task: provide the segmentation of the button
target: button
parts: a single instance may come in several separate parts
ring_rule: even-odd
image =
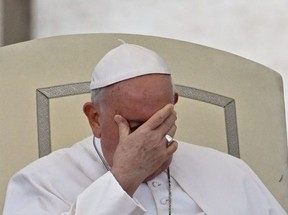
[[[152,184],[152,186],[156,188],[162,185],[160,184],[162,183],[156,182],[158,181],[153,181]]]
[[[169,199],[168,200],[165,196],[165,198],[162,198],[160,201],[160,202],[162,205],[166,205],[168,203]]]

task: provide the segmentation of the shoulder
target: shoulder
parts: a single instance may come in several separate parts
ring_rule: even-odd
[[[241,171],[249,172],[251,171],[246,163],[240,159],[226,153],[218,151],[219,150],[188,143],[179,141],[177,152],[175,154],[175,162],[184,163],[189,163],[193,168],[211,170],[219,170],[220,167],[222,172],[229,172],[229,173],[237,171],[243,172]]]
[[[21,175],[27,177],[39,178],[46,177],[53,177],[53,175],[60,175],[64,177],[69,175],[74,174],[80,171],[83,171],[88,174],[95,172],[91,170],[92,165],[94,169],[101,168],[100,164],[98,166],[99,160],[95,153],[92,141],[93,141],[92,137],[88,137],[76,143],[69,148],[65,148],[55,151],[48,155],[36,160],[18,172],[16,175]]]
[[[267,214],[268,211],[273,211],[278,214],[285,214],[281,207],[258,177],[245,162],[237,158],[222,152],[210,148],[184,143],[179,141],[179,146],[171,165],[171,173],[178,183],[180,183],[184,190],[196,200],[203,203],[202,207],[208,211],[217,211],[221,214],[232,214],[236,211],[242,214]],[[241,202],[241,206],[239,206],[239,202]],[[225,205],[229,205],[229,207],[225,207]]]
[[[104,174],[105,170],[99,161],[94,151],[92,137],[89,137],[75,144],[71,147],[58,150],[33,162],[14,175],[9,182],[6,197],[6,204],[7,210],[14,210],[13,207],[24,208],[42,208],[43,202],[48,204],[53,204],[54,207],[58,207],[64,210],[68,210],[71,205],[76,201],[78,195],[82,192],[98,178]]]
[[[191,156],[203,159],[203,160],[208,159],[216,158],[223,159],[233,159],[231,160],[238,159],[228,154],[227,153],[221,152],[215,149],[194,144],[181,141],[178,141],[177,157],[178,156],[191,157]]]
[[[193,177],[197,178],[200,180],[205,181],[209,184],[211,178],[214,178],[214,184],[219,183],[220,186],[224,182],[236,185],[237,183],[241,184],[244,180],[253,181],[257,183],[262,183],[258,177],[252,169],[242,160],[226,153],[210,148],[187,143],[180,141],[178,149],[173,158],[173,164],[177,169],[177,171],[186,172],[188,177],[193,171]],[[215,177],[216,174],[219,177]],[[180,175],[183,173],[179,173]]]

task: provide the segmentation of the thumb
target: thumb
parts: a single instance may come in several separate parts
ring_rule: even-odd
[[[119,131],[119,143],[120,141],[120,140],[126,137],[130,134],[130,128],[128,123],[126,119],[120,115],[115,115],[114,117],[114,121],[117,123]]]

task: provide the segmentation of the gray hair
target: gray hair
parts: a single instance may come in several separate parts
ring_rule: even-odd
[[[99,104],[99,103],[103,98],[103,90],[104,92],[103,88],[97,88],[99,89],[95,89],[91,90],[91,100],[93,104]]]

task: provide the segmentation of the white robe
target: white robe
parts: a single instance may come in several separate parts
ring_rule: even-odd
[[[101,215],[129,215],[141,215],[146,213],[143,206],[124,192],[111,173],[107,172],[93,147],[91,136],[69,148],[59,150],[32,163],[12,177],[9,183],[3,214],[8,215],[54,215],[58,214],[67,215]],[[215,150],[190,144],[179,142],[178,147],[170,167],[171,175],[183,189],[207,215],[281,215],[286,213],[251,169],[241,160]]]

